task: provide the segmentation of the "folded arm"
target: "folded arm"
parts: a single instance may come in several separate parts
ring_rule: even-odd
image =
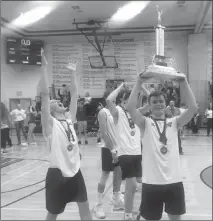
[[[188,108],[179,116],[177,118],[177,124],[178,128],[179,128],[187,124],[193,117],[196,114],[198,106],[197,108],[197,106],[195,97],[188,83],[186,78],[184,78],[180,83],[180,90],[183,95],[184,93],[184,99]]]

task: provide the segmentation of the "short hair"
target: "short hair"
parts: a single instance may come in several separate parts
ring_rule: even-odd
[[[117,97],[117,103],[120,103],[121,101],[121,99],[127,100],[130,96],[131,92],[128,88],[123,88],[119,93]]]
[[[160,91],[154,91],[151,93],[150,94],[148,97],[148,103],[150,103],[151,97],[156,97],[163,96],[165,101],[166,101],[164,93]]]

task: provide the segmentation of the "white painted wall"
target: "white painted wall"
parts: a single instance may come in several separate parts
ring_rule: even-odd
[[[38,82],[40,75],[40,67],[31,66],[11,65],[6,65],[5,50],[5,36],[12,33],[7,33],[1,37],[1,95],[1,99],[8,107],[9,103],[9,98],[17,98],[16,91],[22,91],[22,98],[30,98],[34,100],[36,95],[36,86]],[[165,37],[166,41],[170,41],[173,46],[175,50],[174,50],[172,55],[176,62],[174,66],[179,70],[187,74],[188,77],[188,32],[174,32],[172,33],[165,33]],[[81,42],[86,42],[83,36],[64,36],[60,37],[51,37],[39,38],[45,41],[45,53],[47,58],[50,62],[51,56],[51,44],[56,43]],[[123,35],[122,34],[122,38],[130,38],[134,37],[138,41],[142,41],[145,39],[155,39],[155,33],[145,33],[147,34]],[[52,74],[49,67],[49,73],[50,85],[52,78],[51,76]],[[2,29],[2,33],[5,33],[4,27]],[[210,35],[207,33],[208,37]],[[199,59],[196,61],[199,62]]]

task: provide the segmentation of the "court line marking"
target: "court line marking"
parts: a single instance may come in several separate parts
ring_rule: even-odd
[[[13,178],[10,180],[2,184],[1,187],[2,187],[6,184],[10,183],[10,182],[15,180],[23,176],[24,176],[29,173],[39,168],[40,167],[44,166],[46,164],[50,162],[46,162],[43,164],[38,166],[33,169],[26,172],[14,178]]]
[[[42,209],[26,208],[13,208],[9,207],[11,208],[1,208],[1,210],[13,210],[28,211],[43,211],[47,212],[47,210],[46,209]],[[212,214],[190,214],[187,213],[182,216],[197,216],[201,217],[204,216],[208,217],[212,217]],[[65,210],[65,212],[74,212],[79,213],[79,210]],[[114,211],[113,213],[112,211],[112,215],[114,212],[114,214],[119,213],[119,214],[121,213],[122,215],[123,211]],[[165,213],[163,213],[163,215],[168,215]]]

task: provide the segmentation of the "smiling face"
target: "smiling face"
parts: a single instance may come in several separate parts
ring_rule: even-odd
[[[149,104],[151,112],[154,117],[160,117],[164,115],[165,113],[165,108],[166,106],[165,99],[162,93],[157,93],[153,92],[155,93],[150,94],[149,99]]]
[[[54,116],[54,113],[63,113],[67,110],[66,109],[62,103],[58,100],[51,100],[50,103],[50,107],[51,113],[53,113]]]

